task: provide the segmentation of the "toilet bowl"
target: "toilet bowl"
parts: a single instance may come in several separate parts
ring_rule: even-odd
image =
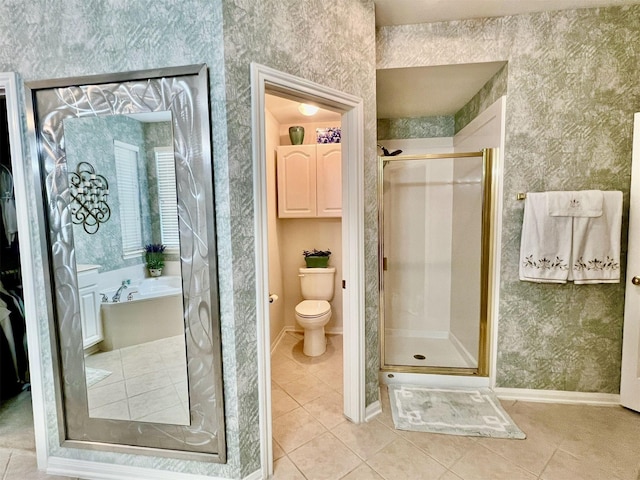
[[[298,323],[304,330],[304,334],[303,353],[308,356],[318,356],[323,354],[326,350],[326,341],[324,328],[331,318],[331,307],[328,301],[322,300],[304,300],[295,307],[295,316]]]
[[[295,317],[298,323],[304,330],[304,338],[303,353],[308,356],[315,357],[323,354],[326,350],[326,342],[324,328],[332,317],[330,301],[333,297],[334,291],[334,279],[336,270],[333,266],[325,268],[302,268],[298,269],[303,300],[295,308]]]

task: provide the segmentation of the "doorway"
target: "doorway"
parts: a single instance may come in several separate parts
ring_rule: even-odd
[[[0,375],[0,446],[29,451],[36,451],[38,462],[42,468],[46,457],[46,448],[42,402],[41,373],[38,363],[31,360],[38,355],[39,347],[33,267],[29,218],[27,214],[27,193],[24,166],[21,114],[18,102],[17,78],[14,73],[0,73],[0,270],[0,367],[2,371]]]
[[[380,208],[381,281],[382,371],[488,376],[488,299],[490,283],[490,246],[492,235],[492,165],[495,152],[490,148],[482,151],[379,157],[379,169],[382,186]]]
[[[364,239],[363,174],[364,170],[363,145],[363,103],[361,99],[315,83],[255,63],[251,65],[252,89],[255,212],[256,224],[256,261],[257,329],[258,333],[261,454],[262,473],[266,476],[273,471],[272,419],[271,412],[271,373],[270,356],[271,344],[269,318],[269,299],[268,230],[265,115],[265,100],[268,93],[300,102],[314,104],[341,115],[342,143],[342,223],[341,228],[342,276],[339,280],[343,303],[343,361],[344,416],[355,423],[363,422],[365,417],[364,372]]]

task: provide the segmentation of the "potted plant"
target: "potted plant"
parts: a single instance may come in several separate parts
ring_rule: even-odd
[[[149,244],[145,246],[145,259],[147,267],[149,271],[150,276],[155,277],[161,276],[164,265],[164,251],[166,247],[162,244]]]
[[[328,267],[328,263],[331,252],[329,249],[325,250],[318,250],[314,249],[310,251],[304,249],[303,254],[307,268],[324,268]]]

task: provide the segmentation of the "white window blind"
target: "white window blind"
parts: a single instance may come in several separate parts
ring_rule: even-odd
[[[159,213],[160,217],[162,243],[169,249],[175,248],[179,248],[179,225],[177,205],[177,194],[174,153],[172,147],[159,147],[154,149],[156,164]]]
[[[119,198],[120,221],[124,258],[142,253],[141,210],[139,192],[138,155],[138,147],[114,140],[114,151],[116,170],[117,189]]]

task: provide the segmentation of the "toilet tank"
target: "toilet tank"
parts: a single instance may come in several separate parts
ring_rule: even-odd
[[[333,298],[334,292],[334,279],[336,270],[335,267],[330,267],[326,268],[299,268],[299,274],[302,297],[306,300],[324,300],[329,301]]]

